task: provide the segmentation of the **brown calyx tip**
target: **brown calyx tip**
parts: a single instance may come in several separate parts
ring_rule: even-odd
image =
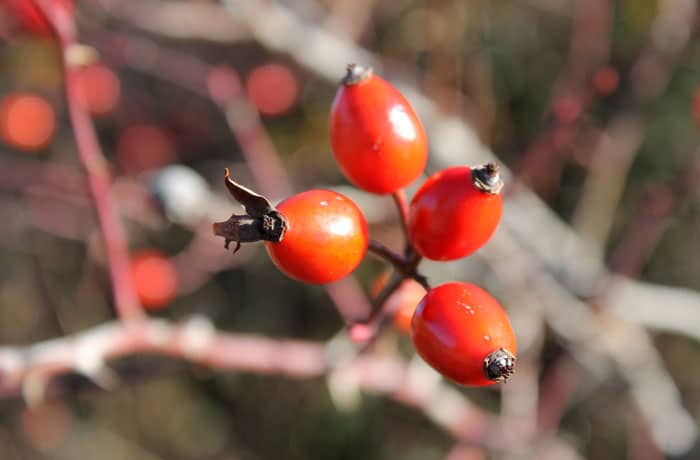
[[[500,166],[496,163],[490,162],[473,168],[472,169],[472,180],[475,186],[482,191],[491,194],[499,194],[504,184],[499,174]]]
[[[488,355],[484,360],[484,372],[487,378],[495,382],[507,381],[508,378],[513,374],[516,361],[516,357],[511,352],[504,348],[499,348]]]
[[[228,248],[231,242],[236,242],[234,253],[240,248],[241,243],[263,241],[278,242],[282,241],[288,225],[285,217],[275,209],[267,198],[233,180],[230,176],[230,172],[227,167],[224,172],[226,188],[234,199],[244,206],[245,214],[234,214],[226,221],[213,223],[213,235],[225,238],[225,247]]]
[[[357,84],[369,78],[373,73],[372,67],[366,67],[355,64],[348,64],[346,74],[341,81],[341,84],[348,86]]]

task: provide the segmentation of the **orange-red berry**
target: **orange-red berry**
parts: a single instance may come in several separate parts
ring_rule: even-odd
[[[365,256],[369,240],[367,223],[361,211],[353,201],[341,194],[328,190],[310,190],[293,196],[280,203],[275,209],[284,217],[287,228],[280,242],[265,241],[265,245],[272,260],[278,268],[292,278],[309,283],[321,284],[338,280],[348,275],[358,266]]]
[[[489,164],[479,168],[459,167],[447,168],[436,173],[427,179],[419,189],[410,204],[408,227],[410,239],[418,252],[425,257],[432,260],[452,260],[464,257],[474,252],[486,243],[494,232],[502,214],[502,200],[499,192],[502,185],[495,165]]]
[[[515,335],[508,317],[501,305],[488,293],[476,285],[462,282],[450,282],[431,289],[417,307],[412,320],[412,337],[416,350],[427,363],[446,377],[459,384],[469,386],[485,386],[507,379],[513,372],[517,351]]]
[[[358,66],[350,66],[348,74],[338,90],[332,105],[330,120],[330,139],[335,157],[342,171],[349,180],[360,188],[373,193],[384,194],[392,193],[416,180],[424,170],[427,160],[427,138],[422,123],[405,97],[391,84],[372,73],[371,69],[365,69]]]

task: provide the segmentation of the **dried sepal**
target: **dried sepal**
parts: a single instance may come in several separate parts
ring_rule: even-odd
[[[225,184],[229,192],[237,202],[244,206],[247,214],[253,217],[261,217],[275,210],[274,209],[269,200],[263,196],[236,182],[230,177],[230,173],[228,168],[225,168]]]
[[[236,246],[233,251],[235,253],[240,249],[241,243],[264,241],[280,242],[283,238],[287,225],[285,218],[277,211],[273,207],[268,199],[231,179],[228,168],[225,168],[225,184],[230,194],[244,207],[246,214],[233,214],[227,221],[213,223],[213,231],[216,236],[222,236],[225,240],[225,248],[229,248],[230,242],[235,242]]]

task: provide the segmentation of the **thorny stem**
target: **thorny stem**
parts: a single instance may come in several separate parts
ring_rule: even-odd
[[[68,60],[68,52],[71,47],[76,45],[75,29],[72,19],[57,9],[53,11],[49,3],[39,0],[35,0],[35,4],[56,32],[61,53],[67,106],[76,141],[79,158],[87,174],[87,180],[97,215],[100,230],[105,246],[115,305],[118,316],[123,320],[143,319],[144,315],[137,298],[131,281],[125,232],[118,214],[117,207],[110,194],[111,180],[106,161],[101,151],[91,119],[81,102],[81,92],[78,68]]]

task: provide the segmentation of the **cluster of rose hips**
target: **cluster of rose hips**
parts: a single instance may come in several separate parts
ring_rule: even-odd
[[[398,284],[382,277],[376,284],[374,292],[380,308],[395,313],[395,323],[405,331],[409,328],[417,351],[428,363],[447,377],[461,384],[480,386],[506,379],[513,371],[516,348],[512,327],[504,310],[487,292],[472,284],[459,282],[447,283],[432,289],[416,269],[421,258],[443,261],[465,257],[484,245],[495,230],[501,215],[501,182],[496,164],[475,167],[452,167],[436,173],[421,186],[407,210],[402,208],[408,239],[404,255],[384,253],[398,271]],[[361,263],[370,247],[367,223],[360,209],[347,197],[330,190],[311,190],[286,199],[275,208],[266,198],[236,183],[226,170],[226,186],[235,199],[245,206],[246,213],[213,225],[215,234],[237,244],[263,240],[274,264],[292,278],[309,283],[329,283],[347,276]],[[378,194],[394,194],[400,207],[404,207],[403,189],[423,173],[427,160],[427,138],[421,122],[408,102],[397,89],[365,68],[350,65],[333,104],[330,120],[330,135],[336,159],[346,177],[359,188]],[[0,3],[0,12],[13,19],[18,28],[37,35],[54,36],[54,31],[36,4],[25,0],[7,0]],[[45,146],[53,130],[50,124],[46,134],[39,136],[32,131],[19,131],[6,123],[0,123],[0,133],[7,142],[18,147],[36,149]],[[166,304],[174,293],[173,281],[163,286],[147,281],[135,284],[145,305],[154,307]],[[139,274],[172,271],[156,253],[134,258],[132,270],[137,280],[149,279]],[[1,113],[14,113],[31,103],[27,110],[44,106],[26,98],[3,103]],[[72,0],[47,0],[53,14],[71,16],[74,8]],[[91,103],[90,88],[85,87],[84,101],[92,113],[106,112],[113,101]],[[18,117],[0,116],[8,120]]]
[[[413,198],[406,212],[407,247],[404,255],[393,254],[388,257],[397,269],[399,282],[385,296],[383,309],[391,303],[411,301],[411,336],[416,349],[426,362],[451,380],[463,385],[483,386],[507,379],[513,371],[516,351],[515,337],[507,314],[494,298],[476,285],[463,282],[451,282],[432,288],[416,269],[421,257],[444,262],[465,257],[483,246],[494,232],[502,213],[501,186],[497,165],[490,163],[479,167],[451,167],[435,173],[424,182]],[[358,206],[346,196],[331,190],[311,190],[287,198],[275,208],[266,198],[235,182],[226,170],[225,183],[232,196],[245,207],[245,214],[234,214],[226,221],[214,224],[214,233],[225,238],[226,246],[262,240],[273,262],[282,272],[299,281],[319,284],[333,282],[350,274],[364,258],[370,245],[367,222]],[[393,86],[364,67],[350,65],[337,93],[330,114],[330,136],[335,157],[345,176],[357,187],[376,194],[403,194],[402,189],[421,175],[427,163],[427,138],[421,122],[405,97]],[[375,287],[378,291],[388,282],[384,279]],[[400,305],[390,305],[397,312],[402,310]],[[423,297],[418,303],[415,292]],[[396,298],[402,291],[409,294]]]

